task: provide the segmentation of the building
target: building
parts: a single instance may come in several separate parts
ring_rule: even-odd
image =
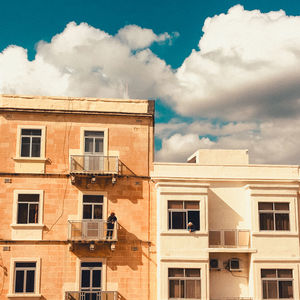
[[[151,175],[156,187],[157,213],[158,230],[157,235],[157,269],[158,275],[157,298],[162,300],[183,299],[300,299],[299,276],[300,270],[299,223],[299,189],[300,171],[299,166],[273,165],[259,165],[249,164],[247,150],[199,150],[188,159],[188,163],[155,163]],[[194,223],[189,232],[188,222]]]
[[[155,216],[156,208],[150,200],[151,185],[149,177],[153,159],[153,142],[154,102],[147,100],[138,100],[48,97],[1,95],[0,100],[0,199],[1,203],[0,210],[0,267],[0,299],[58,299],[103,300],[156,299],[156,256],[155,249],[156,231]],[[115,213],[117,221],[113,218],[107,219],[111,212]]]

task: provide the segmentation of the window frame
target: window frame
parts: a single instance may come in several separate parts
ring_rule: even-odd
[[[287,268],[261,268],[260,271],[261,289],[262,295],[262,299],[289,299],[287,298],[279,298],[279,282],[282,281],[291,281],[292,283],[292,293],[293,291],[292,300],[294,297],[294,270],[295,269],[286,267]],[[264,281],[272,281],[276,282],[276,288],[277,298],[264,298],[263,289],[264,291]],[[262,277],[262,271],[264,270],[274,270],[276,273],[276,277]],[[279,277],[278,274],[278,270],[288,270],[292,272],[292,277]]]
[[[80,154],[82,155],[86,155],[85,152],[85,131],[97,131],[102,132],[104,133],[103,140],[103,156],[108,156],[108,128],[100,127],[81,127],[80,130]]]
[[[167,202],[167,228],[169,231],[173,231],[174,230],[176,231],[180,230],[184,230],[184,231],[188,230],[187,225],[189,221],[188,218],[188,212],[191,211],[198,211],[199,213],[199,229],[194,230],[196,231],[200,231],[201,229],[201,200],[178,200],[168,199]],[[185,214],[185,219],[186,221],[185,228],[172,228],[172,216],[170,220],[170,212],[171,214],[174,212],[184,212]],[[182,208],[178,209],[169,209],[169,202],[181,202],[183,203]],[[198,202],[198,209],[189,209],[185,208],[185,202]]]
[[[42,190],[14,190],[13,213],[12,227],[25,228],[39,228],[44,226],[43,223],[43,213],[44,191]],[[38,222],[36,223],[18,223],[18,203],[19,195],[21,195],[22,194],[35,194],[39,195],[38,210]]]
[[[168,299],[201,299],[202,295],[201,286],[201,268],[197,268],[187,267],[183,268],[177,267],[179,268],[173,267],[168,267]],[[200,298],[188,298],[186,294],[187,290],[186,283],[187,280],[199,281],[200,293]],[[173,280],[179,280],[179,282],[183,282],[183,287],[184,289],[183,294],[184,292],[184,297],[182,298],[174,297],[170,297],[170,282]],[[182,277],[169,276],[169,271],[172,269],[182,269],[183,271],[184,276]],[[185,276],[186,274],[186,270],[190,270],[193,269],[199,270],[199,277],[189,277]]]
[[[16,153],[16,159],[23,160],[45,160],[45,151],[46,131],[46,126],[32,125],[18,125],[17,130],[17,134]],[[22,144],[22,129],[30,129],[37,130],[35,129],[41,130],[40,153],[40,157],[25,156],[21,156]]]
[[[291,232],[291,204],[290,202],[282,201],[258,201],[257,203],[258,217],[258,221],[259,231],[262,232]],[[260,218],[261,214],[272,214],[273,216],[273,229],[261,229]],[[276,214],[288,214],[288,225],[289,229],[276,229]],[[272,210],[260,210],[259,208],[259,204],[261,203],[265,203],[272,204]],[[289,208],[289,210],[276,210],[275,207],[276,204],[283,204],[281,203],[288,204]]]
[[[96,193],[83,193],[82,196],[82,219],[85,220],[104,220],[105,216],[104,214],[105,198],[103,194],[99,193],[95,194]],[[102,202],[97,203],[93,202],[84,202],[84,196],[101,196],[102,198]],[[92,218],[88,219],[83,217],[84,211],[84,205],[91,205],[92,207]],[[95,205],[101,205],[102,207],[102,218],[94,218],[95,212]]]
[[[20,258],[12,258],[10,264],[10,271],[11,269],[10,275],[9,294],[6,296],[9,298],[13,298],[13,297],[17,298],[24,297],[40,298],[41,297],[40,290],[40,281],[41,269],[40,271],[41,263],[41,259],[35,257],[31,258],[27,257],[26,258],[22,257]],[[35,268],[34,287],[34,292],[15,292],[16,280],[16,263],[34,263],[36,264]]]

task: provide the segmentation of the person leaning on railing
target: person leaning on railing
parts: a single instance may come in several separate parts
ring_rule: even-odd
[[[107,228],[106,239],[112,239],[113,232],[115,224],[117,221],[117,217],[116,217],[114,212],[111,212],[111,213],[107,220]]]

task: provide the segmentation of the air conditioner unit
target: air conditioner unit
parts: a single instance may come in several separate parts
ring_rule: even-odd
[[[218,259],[210,259],[210,269],[213,270],[220,270],[219,263]]]
[[[237,258],[231,258],[228,262],[228,267],[229,271],[241,271],[240,266],[240,260]]]

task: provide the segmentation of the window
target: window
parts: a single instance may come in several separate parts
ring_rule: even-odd
[[[39,223],[39,194],[18,194],[18,206],[17,211],[18,209],[17,216],[17,224],[35,224]]]
[[[86,154],[97,155],[103,155],[104,149],[104,132],[102,131],[84,131],[84,151]]]
[[[21,157],[40,157],[41,155],[41,144],[42,130],[40,129],[21,129]]]
[[[16,293],[35,293],[35,286],[36,266],[36,262],[15,262],[14,291]]]
[[[258,203],[259,215],[259,222],[260,230],[277,230],[275,231],[286,230],[284,231],[290,230],[289,211],[289,203],[283,202],[260,202]]]
[[[200,230],[200,220],[199,201],[168,201],[168,209],[169,225],[169,229],[187,229],[187,223],[192,222],[194,226],[195,230]]]
[[[261,269],[261,275],[263,291],[263,299],[274,299],[289,298],[293,298],[293,275],[291,269]]]
[[[190,269],[178,268],[168,268],[169,294],[169,300],[174,298],[179,299],[201,299],[201,290],[200,269],[188,268]]]
[[[83,219],[103,219],[103,196],[101,195],[83,195]]]

